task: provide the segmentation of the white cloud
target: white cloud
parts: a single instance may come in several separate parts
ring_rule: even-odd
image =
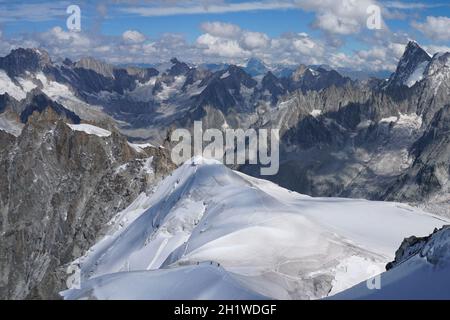
[[[220,22],[206,22],[201,25],[201,29],[207,33],[214,36],[233,39],[240,35],[242,29],[238,26],[233,24]]]
[[[299,7],[307,11],[315,12],[316,16],[312,26],[331,34],[346,35],[358,33],[367,26],[367,20],[370,16],[367,11],[370,7],[375,5],[380,7],[382,10],[382,6],[375,0],[324,0],[320,1],[314,0],[297,0],[296,3]],[[382,27],[386,29],[386,27],[381,18]]]
[[[314,23],[314,26],[320,29],[324,30],[328,32],[333,33],[344,35],[353,34],[359,32],[360,28],[360,23],[357,19],[340,17],[334,13],[328,12],[318,14]]]
[[[429,54],[433,55],[440,52],[450,52],[450,47],[446,46],[434,45],[428,45],[424,46],[424,48]]]
[[[426,21],[422,23],[416,22],[412,22],[412,26],[423,33],[428,37],[434,40],[441,41],[446,41],[450,40],[450,18],[444,16],[438,17],[431,16],[427,16]]]
[[[248,57],[250,53],[242,48],[236,40],[229,39],[217,37],[207,33],[198,37],[197,41],[197,45],[202,49],[204,54],[209,55],[228,58],[243,58]]]
[[[200,26],[203,33],[193,42],[188,42],[183,35],[170,33],[164,34],[157,39],[150,40],[137,31],[129,30],[117,36],[105,36],[94,33],[64,31],[61,27],[56,27],[44,32],[16,36],[12,39],[4,34],[0,42],[0,54],[7,54],[12,48],[21,47],[39,47],[49,51],[50,55],[56,60],[67,57],[76,60],[86,56],[93,56],[111,63],[154,63],[168,61],[172,56],[184,61],[196,63],[215,62],[241,63],[250,57],[256,57],[270,64],[288,64],[292,65],[307,64],[327,64],[335,68],[344,68],[375,71],[388,69],[393,70],[402,54],[409,37],[405,34],[383,34],[378,38],[373,36],[371,46],[366,49],[353,52],[340,52],[339,47],[332,47],[327,40],[313,37],[306,33],[286,33],[276,37],[270,37],[266,34],[244,29],[236,25],[222,22],[209,22]],[[442,51],[446,48],[431,45],[424,47],[431,52]]]
[[[295,49],[302,54],[305,55],[321,57],[323,54],[324,49],[323,46],[319,44],[314,41],[308,36],[303,34],[299,34],[296,39],[293,39],[293,43],[292,43]]]
[[[247,31],[243,33],[241,40],[242,46],[247,49],[251,50],[256,49],[260,49],[265,48],[269,45],[270,41],[269,37],[266,34],[258,32],[253,32]]]
[[[364,70],[368,69],[373,71],[386,70],[394,71],[397,65],[398,61],[403,54],[405,49],[406,43],[395,43],[393,42],[386,45],[376,45],[367,50],[360,50],[356,52],[354,56],[346,56],[344,60],[347,64],[347,67],[352,67],[357,69]]]
[[[146,39],[145,35],[144,35],[138,31],[134,30],[126,30],[122,35],[123,40],[130,43],[141,43],[145,41]]]
[[[46,32],[39,34],[37,38],[44,46],[48,46],[54,48],[58,48],[62,52],[74,50],[79,50],[81,53],[90,49],[92,44],[91,39],[86,35],[82,33],[78,32],[65,31],[61,27],[57,26]]]

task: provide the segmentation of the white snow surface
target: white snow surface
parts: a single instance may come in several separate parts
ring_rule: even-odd
[[[244,300],[262,300],[268,298],[257,294],[245,288],[222,268],[208,263],[201,263],[203,264],[192,266],[186,266],[177,268],[156,270],[151,272],[145,271],[139,271],[115,273],[92,279],[84,289],[80,290],[70,290],[62,293],[65,299],[82,299],[91,293],[87,292],[88,288],[94,288],[93,294],[96,298],[104,300],[110,299],[115,300],[190,300],[194,299],[199,300],[220,300],[225,299],[229,300],[233,299]]]
[[[313,198],[289,191],[270,182],[253,178],[231,170],[216,161],[196,157],[184,164],[163,181],[151,196],[141,194],[135,202],[111,221],[109,233],[84,256],[73,263],[81,268],[81,289],[73,288],[63,293],[66,299],[98,298],[161,299],[227,299],[232,298],[317,299],[346,289],[372,276],[374,266],[380,268],[393,259],[396,250],[404,238],[411,235],[424,236],[447,221],[403,204],[332,198]]]
[[[321,115],[322,114],[322,110],[318,109],[315,109],[311,111],[310,115],[314,116],[312,117],[317,117]]]
[[[111,132],[109,131],[93,125],[87,124],[77,124],[79,125],[73,124],[67,124],[72,130],[84,132],[91,135],[95,135],[101,137],[107,137],[111,135]]]

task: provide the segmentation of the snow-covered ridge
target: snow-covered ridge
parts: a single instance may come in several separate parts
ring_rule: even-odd
[[[72,130],[84,132],[91,135],[95,135],[101,137],[107,137],[111,135],[111,132],[109,131],[93,125],[87,124],[77,124],[79,125],[73,124],[67,124]]]
[[[111,232],[83,257],[75,262],[81,269],[81,290],[73,289],[64,293],[65,298],[115,298],[141,298],[164,299],[176,297],[191,298],[231,298],[230,291],[210,293],[210,287],[221,288],[231,279],[241,285],[233,286],[232,292],[251,292],[252,297],[266,297],[280,299],[315,299],[346,289],[372,276],[374,266],[382,271],[385,264],[392,259],[403,238],[412,234],[425,235],[447,222],[403,204],[332,198],[313,198],[288,191],[270,182],[250,177],[227,168],[218,162],[197,157],[187,162],[161,183],[152,196],[142,195],[126,210],[118,215],[111,223]],[[205,284],[202,275],[206,263],[223,275]],[[198,274],[198,287],[192,290],[190,277],[183,270]],[[133,293],[125,294],[130,287],[127,283],[134,283]],[[154,292],[149,288],[156,286],[162,290]],[[142,282],[135,277],[137,273],[142,275]],[[178,284],[176,288],[169,284],[176,280]],[[210,280],[210,270],[203,274]]]

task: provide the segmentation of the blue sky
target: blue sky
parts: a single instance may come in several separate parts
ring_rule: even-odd
[[[447,0],[415,1],[347,0],[197,0],[179,1],[175,0],[91,1],[55,1],[45,0],[23,1],[0,1],[0,17],[1,55],[16,47],[40,47],[48,51],[55,60],[64,57],[76,59],[86,55],[97,57],[113,63],[155,63],[168,60],[173,56],[192,62],[231,62],[240,63],[251,57],[259,58],[270,64],[313,64],[324,63],[332,66],[362,70],[374,70],[393,69],[408,39],[416,39],[430,54],[450,48],[450,4]],[[69,5],[78,5],[81,10],[81,32],[67,30],[66,21],[69,16],[65,11]],[[367,29],[368,8],[374,6],[380,9],[380,29]]]

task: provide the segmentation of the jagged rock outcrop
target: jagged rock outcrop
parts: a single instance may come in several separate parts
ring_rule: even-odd
[[[386,265],[387,272],[382,272],[377,280],[380,286],[375,290],[369,287],[366,281],[359,284],[332,297],[330,299],[345,300],[349,299],[380,300],[446,300],[450,299],[450,291],[448,285],[450,270],[450,226],[446,225],[439,229],[435,229],[431,235],[424,237],[417,237],[413,236],[405,239],[396,253],[395,260]]]
[[[304,92],[312,90],[316,91],[334,86],[337,87],[342,87],[350,84],[353,82],[350,78],[340,75],[337,71],[333,70],[328,70],[322,67],[314,68],[309,67],[304,65],[300,65],[292,74],[289,78],[284,78],[283,81],[285,85],[290,91],[301,90]]]
[[[1,299],[51,299],[58,298],[58,292],[65,287],[65,281],[67,277],[65,264],[84,253],[105,231],[106,223],[117,213],[126,207],[142,192],[151,192],[153,186],[174,167],[166,150],[150,147],[139,149],[133,148],[122,135],[114,131],[108,136],[101,136],[71,129],[66,123],[68,119],[62,119],[51,107],[39,114],[35,112],[29,118],[20,136],[16,138],[0,130],[0,169],[2,177],[0,181],[0,295]]]
[[[0,57],[0,69],[5,70],[10,77],[24,76],[28,72],[35,72],[42,71],[43,69],[51,64],[51,60],[47,52],[43,50],[37,49],[29,49],[20,48],[12,50],[10,54],[4,57]]]
[[[436,228],[430,236],[420,237],[413,236],[404,239],[399,248],[396,252],[394,260],[386,265],[386,271],[395,268],[415,256],[419,256],[424,259],[429,263],[433,265],[443,265],[449,263],[450,247],[450,225],[446,225],[439,229]]]
[[[252,57],[247,62],[244,69],[246,73],[254,77],[254,76],[258,76],[267,74],[270,70],[268,66],[262,61],[256,58]]]
[[[430,55],[423,49],[414,41],[410,41],[407,45],[404,53],[400,60],[396,70],[391,76],[386,86],[391,89],[395,87],[403,86],[412,87],[416,82],[421,80],[424,72],[431,59]]]
[[[200,86],[205,86],[205,89],[197,96],[193,98],[193,105],[197,107],[212,106],[218,109],[225,114],[229,113],[230,111],[237,112],[244,112],[249,110],[248,92],[251,91],[250,96],[253,91],[252,89],[256,87],[257,82],[241,68],[233,65],[224,70],[214,73],[211,77],[204,79],[200,84]]]

